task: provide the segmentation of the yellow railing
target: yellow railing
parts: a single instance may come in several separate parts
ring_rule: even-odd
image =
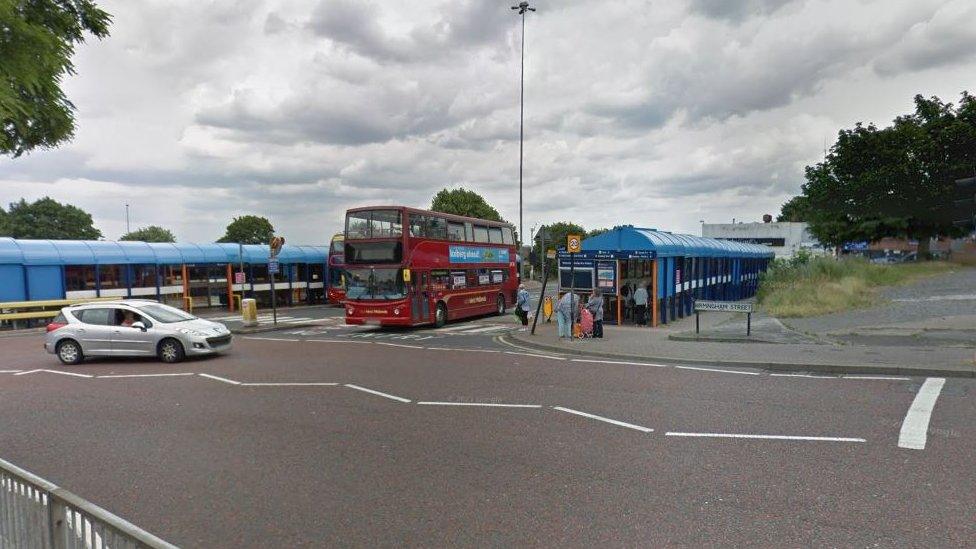
[[[55,300],[21,301],[13,302],[0,302],[0,321],[26,320],[44,318],[53,318],[60,312],[60,308],[74,304],[98,301],[118,300],[118,297],[104,297],[100,298],[82,298]],[[25,311],[11,312],[2,312],[5,311],[23,309],[43,309],[57,306],[56,310]]]

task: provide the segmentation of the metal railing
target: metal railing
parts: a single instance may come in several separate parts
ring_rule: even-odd
[[[101,508],[47,481],[0,458],[0,549],[15,548],[63,549],[174,548],[176,547]]]

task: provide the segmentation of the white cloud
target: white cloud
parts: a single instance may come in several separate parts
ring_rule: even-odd
[[[404,0],[377,2],[274,0],[231,2],[102,0],[115,19],[110,38],[81,46],[66,89],[78,108],[79,134],[69,146],[16,159],[0,159],[0,203],[46,195],[87,208],[108,238],[120,235],[123,203],[131,203],[134,226],[157,224],[172,228],[180,239],[206,241],[219,237],[230,218],[247,212],[266,216],[293,242],[323,243],[340,228],[342,212],[352,206],[391,202],[424,207],[439,188],[463,185],[484,194],[509,220],[518,221],[519,22],[507,3],[472,0],[418,4]],[[954,101],[962,90],[976,88],[972,1],[818,0],[666,1],[537,0],[526,21],[525,225],[572,219],[592,228],[627,223],[695,233],[699,220],[755,219],[776,209],[800,187],[804,166],[821,158],[824,139],[860,120],[884,124],[910,109],[916,92]]]

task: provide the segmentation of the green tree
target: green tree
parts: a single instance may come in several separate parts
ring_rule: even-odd
[[[556,249],[566,246],[567,236],[570,234],[577,234],[586,236],[590,236],[582,226],[571,222],[558,222],[543,226],[540,230],[545,233],[546,249]],[[532,246],[533,256],[538,258],[540,254],[544,254],[546,251],[540,248],[540,239],[537,234]],[[556,260],[547,258],[546,263],[550,276],[554,275],[556,271]],[[537,258],[535,263],[538,264]]]
[[[837,246],[849,241],[872,241],[888,236],[918,239],[920,255],[926,256],[930,237],[959,234],[961,230],[951,225],[951,215],[954,180],[971,174],[976,163],[976,98],[964,92],[958,107],[935,98],[915,97],[915,113],[897,117],[891,126],[880,129],[873,125],[856,124],[854,128],[842,130],[825,161],[806,168],[806,181],[802,188],[810,230],[822,243]]]
[[[93,221],[90,214],[74,206],[60,203],[48,197],[46,197],[29,204],[23,199],[15,203],[11,203],[6,218],[7,236],[23,239],[60,239],[91,240],[103,237],[102,233],[93,226]]]
[[[807,221],[809,204],[807,197],[799,195],[792,198],[782,205],[780,214],[776,218],[776,222],[802,222]]]
[[[9,236],[8,215],[4,208],[0,205],[0,236]]]
[[[445,188],[440,191],[434,196],[430,209],[433,211],[496,221],[504,221],[496,209],[489,204],[482,196],[475,192],[460,188],[450,190]]]
[[[596,236],[609,231],[612,229],[602,228],[598,228],[600,229],[595,229],[588,231],[584,234],[584,238],[588,238]]]
[[[245,216],[235,217],[231,223],[226,227],[225,235],[216,242],[224,243],[263,244],[268,244],[274,235],[274,229],[268,218],[251,215],[243,215]]]
[[[119,238],[123,241],[161,242],[175,242],[176,240],[172,232],[159,226],[152,225],[138,229],[128,233]]]
[[[50,148],[70,139],[74,132],[74,106],[60,88],[65,76],[74,73],[71,57],[76,44],[83,42],[85,31],[99,38],[107,37],[111,16],[99,8],[90,0],[0,0],[0,154],[16,157],[37,147]]]

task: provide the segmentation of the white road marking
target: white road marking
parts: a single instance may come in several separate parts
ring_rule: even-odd
[[[240,385],[241,382],[236,381],[209,374],[204,373],[200,373],[197,375],[207,378],[219,381],[230,384],[236,385]]]
[[[292,318],[294,319],[282,320],[279,319],[279,322],[289,323],[293,323],[308,322],[312,320],[311,318]]]
[[[77,377],[88,378],[93,378],[94,376],[89,374],[85,374],[70,372],[60,371],[54,370],[44,369],[39,371],[44,372]]]
[[[332,382],[257,382],[253,383],[240,383],[241,386],[336,386],[340,383]]]
[[[356,385],[350,384],[345,384],[346,387],[368,393],[398,401],[401,402],[408,403],[412,400],[401,397],[396,396]]]
[[[505,351],[506,354],[510,354],[520,356],[526,356],[531,357],[544,358],[558,360],[566,360],[566,358],[555,356],[537,354],[520,352],[509,351]]]
[[[167,373],[145,374],[132,374],[110,375],[99,375],[95,377],[99,378],[134,378],[157,377],[165,377],[188,376],[195,375],[191,372],[186,373]]]
[[[21,370],[0,370],[0,373],[17,373],[23,371]]]
[[[438,328],[431,331],[440,333],[466,329],[471,328],[471,324],[459,324],[457,325],[450,326]]]
[[[650,363],[636,362],[624,361],[602,360],[584,359],[570,359],[575,362],[596,363],[608,364],[629,365],[649,366],[656,367],[669,367],[666,365]]]
[[[665,436],[688,437],[722,438],[741,439],[787,440],[814,441],[841,442],[857,442],[862,443],[867,441],[863,438],[845,437],[800,436],[782,435],[737,434],[723,433],[701,433],[679,432],[666,432]]]
[[[300,340],[296,338],[283,338],[265,337],[243,336],[242,335],[242,339],[254,340],[277,341],[290,341],[295,342]]]
[[[633,424],[628,423],[599,416],[580,411],[562,407],[553,407],[553,409],[564,412],[601,421],[647,433],[649,432],[653,432],[653,429]]]
[[[912,404],[905,417],[899,434],[898,447],[912,449],[924,449],[927,441],[927,433],[932,411],[945,382],[945,378],[927,378],[920,388]]]
[[[836,376],[815,375],[807,374],[793,374],[773,373],[768,374],[773,377],[799,377],[804,378],[827,379],[841,379]]]
[[[522,408],[541,408],[541,405],[529,404],[512,404],[490,403],[458,402],[421,401],[416,403],[419,405],[428,405],[451,406],[465,406],[488,407]]]
[[[746,371],[732,370],[709,368],[686,366],[675,366],[676,368],[681,369],[691,370],[706,371],[724,373],[738,374],[747,375],[759,375],[759,372],[750,372]]]
[[[22,371],[12,375],[27,375],[27,374],[44,372],[48,373],[65,375],[70,376],[86,378],[90,378],[94,377],[93,375],[70,372],[59,371],[55,370],[45,369],[36,369],[34,370]]]
[[[464,334],[473,334],[494,331],[508,330],[511,327],[499,325],[491,325],[491,326],[469,329],[457,333]]]
[[[386,342],[373,342],[378,345],[382,345],[389,346],[405,348],[418,349],[425,349],[421,346],[401,344]]]
[[[912,378],[904,377],[876,376],[868,376],[848,375],[844,375],[842,379],[868,380],[885,380],[906,381],[910,381]]]

